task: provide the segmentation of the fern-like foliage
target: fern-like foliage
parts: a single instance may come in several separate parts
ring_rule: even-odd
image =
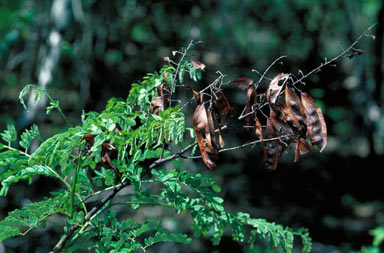
[[[19,235],[23,235],[32,229],[39,226],[43,226],[46,221],[54,214],[59,212],[64,213],[64,209],[60,208],[62,204],[62,197],[57,198],[47,198],[44,200],[39,202],[31,203],[20,209],[10,212],[6,218],[0,222],[0,241]]]

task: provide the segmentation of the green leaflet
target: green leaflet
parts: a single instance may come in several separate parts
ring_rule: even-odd
[[[16,183],[20,180],[23,180],[28,179],[35,175],[41,175],[53,177],[54,177],[58,176],[52,172],[51,169],[46,166],[42,165],[35,165],[33,166],[24,168],[15,174],[9,176],[1,182],[2,187],[0,191],[0,196],[6,196],[9,188],[11,184]]]
[[[145,239],[145,244],[146,246],[150,246],[156,243],[169,241],[182,243],[187,244],[188,244],[192,241],[187,235],[171,233],[163,232],[158,231],[152,238],[152,236]]]
[[[69,160],[74,160],[74,156],[71,154],[74,148],[78,147],[82,138],[85,134],[83,129],[81,127],[69,128],[65,133],[57,134],[43,142],[37,150],[32,154],[30,159],[30,163],[35,164],[44,164],[52,168],[54,168],[59,165],[60,165],[61,170],[66,174],[71,172],[66,170],[73,165]]]
[[[31,144],[33,139],[37,137],[38,138],[41,140],[40,132],[39,131],[37,126],[33,124],[30,130],[25,130],[20,137],[21,139],[19,143],[22,148],[28,149]]]
[[[17,132],[15,126],[12,124],[8,124],[7,126],[7,130],[6,130],[2,133],[0,135],[4,141],[8,143],[9,146],[11,142],[16,141],[17,137]]]
[[[10,149],[10,150],[1,151],[0,154],[0,181],[1,181],[3,186],[0,192],[0,196],[5,196],[7,192],[10,183],[3,183],[6,180],[15,180],[17,174],[24,170],[28,165],[28,157],[24,154],[21,152],[17,150]]]
[[[27,205],[21,209],[18,209],[8,213],[8,216],[4,220],[0,221],[0,242],[8,238],[16,236],[22,233],[38,226],[45,222],[49,217],[55,213],[64,211],[59,208],[61,204],[61,198],[47,198],[40,202],[31,203]]]

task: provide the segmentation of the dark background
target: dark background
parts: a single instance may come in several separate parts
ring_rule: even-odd
[[[202,81],[195,88],[200,89],[215,80],[217,69],[227,76],[226,81],[243,75],[258,81],[259,76],[252,69],[262,72],[278,57],[284,55],[288,56],[273,67],[266,76],[271,77],[280,72],[292,73],[300,77],[299,70],[306,73],[320,65],[325,58],[331,59],[347,47],[372,24],[378,23],[369,33],[377,37],[366,36],[355,46],[365,51],[362,55],[351,58],[343,57],[336,62],[336,66],[326,67],[306,80],[306,85],[299,87],[313,96],[322,108],[328,128],[328,145],[323,153],[315,152],[304,155],[298,163],[293,163],[293,150],[284,152],[277,170],[273,172],[265,171],[262,159],[263,145],[224,153],[214,173],[207,172],[201,161],[185,161],[185,168],[200,171],[215,177],[223,189],[222,193],[228,210],[249,212],[253,217],[261,217],[293,228],[308,227],[314,242],[313,252],[343,252],[360,249],[364,245],[372,244],[369,230],[384,224],[383,179],[381,175],[384,150],[383,84],[383,58],[384,4],[378,0],[350,1],[346,0],[328,1],[306,1],[302,0],[274,1],[203,0],[199,1],[128,1],[58,0],[52,1],[19,0],[0,2],[0,129],[6,128],[6,123],[15,122],[19,132],[34,123],[38,125],[43,137],[47,138],[65,129],[65,123],[55,111],[48,115],[38,107],[35,114],[27,114],[19,103],[18,94],[27,83],[42,84],[41,74],[52,74],[52,79],[47,85],[48,92],[58,101],[72,124],[79,124],[82,110],[102,111],[109,97],[127,97],[131,84],[141,79],[145,74],[157,71],[164,63],[161,57],[172,56],[172,51],[186,47],[191,40],[198,42],[191,52],[191,58],[201,60],[206,66]],[[0,199],[0,219],[12,210],[30,202],[40,200],[56,187],[55,183],[42,177],[30,185],[23,181],[11,188],[8,197]],[[3,244],[7,252],[45,251],[52,248],[62,232],[60,226],[61,221],[58,217],[43,231],[30,232],[26,237],[6,240]],[[213,247],[209,241],[198,239],[188,246],[165,244],[155,250],[166,252],[227,252],[249,252],[244,246],[225,237],[219,247]],[[237,122],[233,131],[224,133],[228,147],[252,140],[252,136],[240,128],[245,122]],[[155,215],[145,208],[134,217],[158,216],[183,230],[190,221],[159,210]],[[241,110],[246,96],[229,84],[223,88],[232,105]],[[53,31],[61,33],[57,57],[53,56],[53,44],[48,41]],[[52,60],[52,68],[42,68],[47,60]],[[254,252],[266,250],[262,244]],[[57,14],[51,10],[59,9],[61,3],[63,7]],[[228,121],[236,121],[236,115]],[[180,90],[179,96],[187,94]]]

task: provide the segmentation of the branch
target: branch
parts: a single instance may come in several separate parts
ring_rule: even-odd
[[[350,50],[357,51],[354,47],[364,36],[368,36],[366,37],[373,36],[366,33],[371,30],[376,24],[376,23],[367,28],[347,49],[342,49],[341,53],[330,60],[324,59],[326,60],[317,67],[306,74],[303,74],[301,70],[302,77],[297,79],[296,81],[292,81],[292,86],[295,87],[295,85],[299,83],[303,83],[303,80],[307,78],[311,75],[318,72],[324,67],[336,61],[340,58],[347,54]],[[280,56],[280,57],[273,61],[267,69],[266,69],[257,83],[256,88],[261,82],[264,77],[265,79],[265,75],[274,64],[281,59],[287,57],[285,56]],[[238,117],[238,121],[239,120],[243,119],[259,110],[263,107],[269,103],[267,102],[257,107],[252,110],[252,111],[248,113],[243,115],[243,113]],[[252,71],[255,72],[260,75],[260,74],[257,70],[253,69]],[[260,96],[266,95],[264,94],[260,94]],[[282,94],[286,91],[282,91],[282,93],[280,94]]]
[[[222,149],[221,149],[217,152],[221,153],[238,149],[244,148],[248,146],[254,145],[258,143],[267,142],[277,140],[288,137],[293,135],[289,134],[287,135],[283,135],[278,137],[268,138],[270,139],[257,140],[240,145],[228,148]],[[185,159],[199,159],[203,157],[201,156],[188,156],[190,157],[183,156],[179,156]]]
[[[322,63],[317,67],[301,77],[301,78],[291,84],[294,86],[298,83],[302,83],[302,79],[303,80],[307,78],[314,73],[319,72],[323,67],[328,65],[334,62],[346,54],[351,50],[353,50],[355,45],[365,36],[368,36],[367,32],[373,28],[376,24],[377,23],[375,23],[365,30],[349,47],[341,52],[340,54],[336,56],[332,59],[328,61],[329,60],[325,59],[324,63]]]
[[[285,58],[288,56],[281,56],[279,57],[272,62],[264,72],[261,77],[257,83],[256,87],[257,89],[257,87],[261,82],[266,74],[270,69],[272,66],[276,64],[276,61],[277,63],[280,59]],[[251,70],[254,72],[259,73],[255,70]]]
[[[173,87],[171,88],[170,95],[170,102],[169,107],[173,106],[172,105],[173,88],[175,88],[175,83],[180,67],[187,53],[192,46],[193,44],[193,40],[191,40],[188,46],[184,51],[182,54],[182,56],[177,65],[176,70],[173,77],[171,86],[172,85]]]

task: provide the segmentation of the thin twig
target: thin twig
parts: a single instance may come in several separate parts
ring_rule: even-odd
[[[264,77],[268,71],[269,71],[272,66],[276,64],[276,62],[277,62],[283,58],[285,58],[288,56],[281,56],[279,57],[272,62],[264,72],[261,77],[257,83],[257,87],[259,85],[264,78]],[[253,70],[251,71],[255,72],[257,71]]]
[[[217,85],[220,81],[221,80],[226,76],[224,75],[219,71],[215,72],[220,75],[218,76],[220,77],[218,77],[210,84],[203,89],[199,91],[199,93],[203,93],[207,95],[209,94],[204,93],[206,90],[211,88],[212,87]],[[185,104],[180,107],[179,111],[183,110],[186,106],[194,100],[194,97],[193,97],[189,99]]]
[[[193,44],[193,40],[191,40],[188,46],[184,51],[182,54],[182,56],[179,61],[177,65],[176,70],[173,76],[171,85],[172,85],[171,89],[170,90],[169,107],[172,107],[173,95],[173,90],[175,89],[176,85],[176,83],[175,82],[181,66],[187,53],[192,46]],[[165,149],[167,144],[165,143],[163,143],[162,147],[162,151],[160,157],[161,158],[163,157]]]
[[[304,75],[299,79],[293,83],[292,82],[292,86],[294,86],[298,83],[299,83],[303,82],[301,81],[307,78],[314,73],[316,73],[322,69],[325,66],[329,65],[329,64],[334,62],[346,54],[351,50],[352,50],[357,43],[365,36],[368,36],[367,33],[370,30],[377,24],[375,23],[365,30],[348,48],[341,52],[341,53],[330,60],[325,59],[325,61],[320,65],[306,74]]]
[[[266,139],[261,140],[257,140],[240,145],[228,148],[222,149],[221,149],[217,152],[221,153],[238,149],[244,148],[248,146],[254,145],[258,143],[267,142],[277,140],[281,141],[281,139],[286,137],[293,136],[290,134],[286,135],[284,135],[277,137]],[[179,156],[185,159],[198,159],[202,158],[202,156]]]

